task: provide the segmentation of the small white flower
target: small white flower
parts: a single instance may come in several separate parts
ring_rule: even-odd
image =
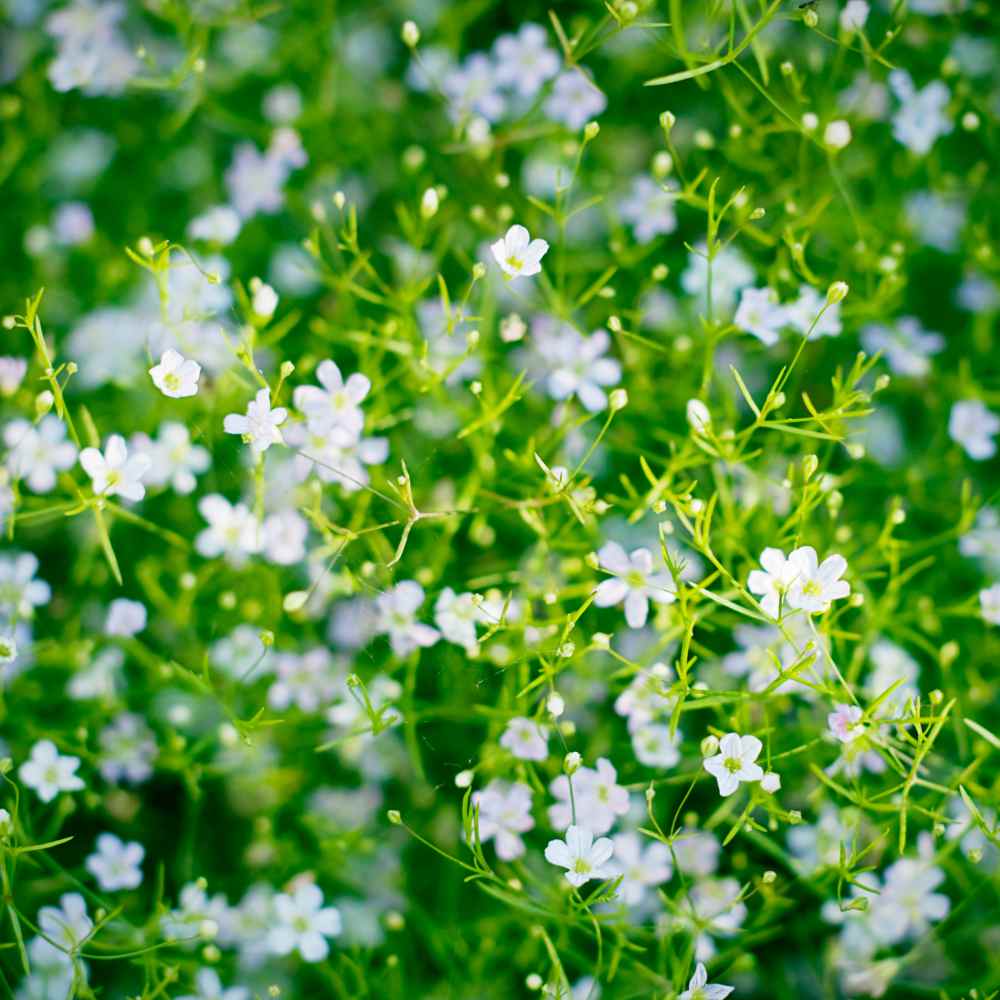
[[[671,736],[670,725],[658,724],[642,725],[632,731],[632,744],[637,760],[647,767],[664,768],[673,767],[680,759],[680,732]]]
[[[828,727],[838,741],[845,743],[851,743],[864,733],[864,726],[860,723],[863,713],[861,708],[856,705],[841,704],[836,705],[834,711],[828,714],[827,719]]]
[[[85,864],[87,869],[96,879],[101,889],[106,892],[135,889],[141,884],[143,877],[141,867],[145,854],[143,846],[136,842],[125,843],[113,833],[101,833],[97,839],[95,852],[87,857]]]
[[[520,225],[511,225],[505,236],[491,245],[491,251],[500,268],[509,279],[538,274],[541,270],[540,261],[549,249],[548,243],[542,239],[531,240],[528,230]]]
[[[517,717],[510,720],[498,743],[519,759],[541,761],[548,757],[548,727],[527,718]]]
[[[760,598],[760,604],[765,613],[774,618],[778,617],[780,604],[786,594],[794,576],[794,568],[781,550],[769,546],[761,553],[760,562],[763,569],[751,571],[748,577],[747,586],[749,590]]]
[[[557,53],[547,45],[547,32],[539,25],[532,23],[523,23],[516,34],[505,34],[496,39],[493,49],[495,64],[495,77],[498,84],[511,88],[524,98],[534,97],[546,81],[557,74],[561,61]]]
[[[907,71],[897,69],[890,72],[888,80],[890,88],[900,102],[900,107],[892,119],[894,138],[920,157],[926,155],[940,136],[951,132],[954,126],[946,110],[951,97],[947,87],[941,80],[933,80],[922,89],[917,89]]]
[[[1000,430],[1000,419],[979,400],[962,400],[953,404],[950,415],[948,428],[949,436],[964,448],[970,458],[980,461],[993,457],[996,453],[997,447],[994,438]]]
[[[37,493],[47,493],[56,486],[57,473],[73,467],[77,458],[77,450],[74,444],[66,438],[66,426],[55,414],[48,414],[36,425],[22,419],[12,421],[4,427],[3,436],[4,442],[9,450],[6,463],[12,477],[24,481],[31,491]]]
[[[325,360],[317,366],[316,376],[322,388],[309,385],[296,387],[293,396],[294,406],[306,416],[310,432],[323,437],[335,428],[341,428],[357,439],[363,429],[364,421],[361,404],[371,390],[371,381],[361,373],[352,373],[345,381],[338,366],[331,360]]]
[[[867,20],[870,11],[870,7],[866,0],[849,0],[840,12],[839,22],[841,29],[846,33],[857,32],[862,30]]]
[[[565,840],[554,839],[548,843],[544,853],[545,859],[552,864],[567,869],[565,877],[572,886],[578,887],[593,879],[606,879],[614,877],[614,871],[608,864],[614,853],[614,844],[608,837],[601,837],[595,841],[593,833],[589,830],[572,824],[566,831]]]
[[[688,984],[688,989],[679,995],[678,1000],[724,1000],[734,991],[734,987],[708,983],[707,971],[705,965],[699,962],[693,975]]]
[[[266,283],[257,283],[253,290],[253,295],[251,305],[254,313],[261,318],[269,319],[274,313],[277,307],[279,299],[276,290]]]
[[[484,789],[473,794],[472,801],[479,808],[478,824],[479,836],[482,843],[494,838],[497,855],[502,861],[510,861],[522,856],[526,850],[520,834],[532,830],[535,824],[531,814],[532,792],[530,787],[522,783],[509,783],[495,778]]]
[[[212,494],[202,498],[198,504],[198,510],[209,524],[195,539],[195,548],[203,557],[212,558],[224,554],[232,564],[238,566],[245,562],[248,555],[259,551],[261,540],[261,531],[258,521],[251,511],[242,503],[231,504],[219,494]]]
[[[194,360],[186,359],[174,349],[167,349],[161,356],[159,363],[148,371],[156,387],[165,395],[172,398],[183,398],[196,395],[198,391],[198,382],[201,372],[201,365]]]
[[[146,627],[147,619],[147,609],[142,603],[124,598],[117,598],[110,604],[105,626],[105,634],[115,636],[130,637],[135,635]]]
[[[686,409],[686,418],[690,427],[697,432],[703,434],[709,430],[711,425],[711,414],[708,408],[704,402],[698,399],[692,398],[687,402]]]
[[[740,736],[736,733],[728,733],[721,740],[718,754],[703,761],[703,765],[706,771],[716,778],[720,795],[726,797],[734,793],[742,782],[753,782],[760,781],[764,775],[762,768],[755,762],[762,749],[762,742],[753,735]]]
[[[43,934],[49,939],[49,943],[60,949],[65,953],[76,953],[93,931],[93,923],[87,913],[86,901],[80,893],[67,893],[60,897],[60,904],[58,908],[50,906],[42,907],[38,914],[38,924]]]
[[[28,364],[23,358],[10,356],[0,356],[0,394],[7,396],[13,395],[20,386],[27,371]]]
[[[987,623],[995,625],[1000,625],[1000,583],[996,583],[990,587],[979,592],[979,597],[982,616]]]
[[[224,987],[217,971],[212,968],[200,968],[195,976],[196,995],[179,996],[176,1000],[250,1000],[250,990],[242,986]]]
[[[452,588],[446,587],[440,594],[435,604],[435,622],[445,640],[463,647],[470,654],[475,653],[478,648],[476,625],[488,620],[471,592],[456,594]]]
[[[250,444],[256,458],[274,444],[284,443],[279,427],[286,420],[288,411],[283,407],[271,409],[270,390],[262,387],[257,393],[254,400],[249,403],[245,414],[230,414],[224,417],[224,429],[226,433],[241,435],[245,443]]]
[[[149,468],[151,460],[149,456],[141,453],[129,457],[124,438],[116,434],[109,437],[103,455],[97,448],[89,447],[82,450],[79,456],[80,465],[90,477],[95,494],[107,496],[119,495],[130,500],[141,500],[145,495],[145,488],[141,481]]]
[[[638,833],[630,831],[618,834],[613,838],[614,856],[609,865],[614,877],[622,877],[616,896],[627,906],[636,906],[643,902],[648,890],[669,880],[672,874],[673,866],[670,850],[665,844],[654,841],[643,842]]]
[[[824,131],[823,140],[825,146],[832,151],[839,151],[849,145],[852,139],[852,129],[846,120],[840,119],[829,122]]]
[[[647,621],[649,600],[663,604],[670,604],[676,599],[672,577],[666,572],[654,572],[653,556],[648,549],[640,548],[627,555],[622,547],[614,542],[607,542],[598,553],[601,566],[614,575],[602,581],[596,589],[594,602],[597,607],[607,607],[624,603],[626,621],[631,628],[642,628]]]
[[[239,234],[242,224],[239,214],[231,207],[227,205],[220,205],[209,208],[191,221],[187,229],[188,235],[191,239],[202,240],[227,245],[233,242]]]
[[[550,783],[550,791],[558,801],[549,807],[548,814],[551,825],[557,829],[565,829],[575,822],[595,834],[603,834],[610,830],[617,818],[626,814],[629,808],[629,791],[617,783],[617,771],[607,758],[598,758],[596,768],[580,767],[572,773],[571,777],[567,774],[560,774]]]
[[[815,550],[810,546],[803,546],[793,551],[788,558],[788,565],[791,570],[792,578],[787,597],[788,604],[791,608],[813,613],[825,611],[833,600],[845,598],[850,594],[850,585],[840,578],[847,568],[847,561],[841,556],[836,554],[828,556],[820,565]]]
[[[80,763],[79,758],[72,756],[61,756],[53,742],[47,739],[34,743],[29,760],[22,764],[19,770],[19,776],[26,786],[33,789],[41,800],[46,803],[51,802],[59,793],[82,790],[85,786],[83,780],[75,773]]]
[[[778,303],[776,292],[769,288],[747,288],[742,291],[738,307],[733,320],[735,326],[739,329],[752,334],[768,347],[778,343],[779,332],[789,321],[786,309]]]
[[[930,357],[944,349],[945,341],[941,334],[924,330],[916,317],[903,317],[891,328],[875,325],[867,326],[861,333],[862,345],[869,354],[882,353],[893,372],[902,375],[920,377],[927,375],[931,367]]]
[[[377,632],[389,635],[391,648],[397,657],[405,657],[419,648],[433,646],[442,637],[436,629],[416,621],[416,615],[424,600],[424,589],[414,581],[403,581],[377,597],[376,606],[378,615]]]
[[[772,771],[765,773],[760,782],[761,789],[770,794],[776,793],[781,787],[781,782],[780,775]]]
[[[273,902],[276,922],[268,936],[268,944],[271,951],[279,955],[286,955],[297,950],[304,961],[312,963],[322,961],[330,953],[327,938],[340,935],[342,927],[341,915],[335,907],[323,907],[323,892],[311,882],[298,885],[292,893],[283,893],[276,895]]]
[[[602,113],[607,106],[607,98],[581,67],[564,71],[556,78],[551,95],[545,102],[543,106],[544,113],[552,120],[562,123],[572,130],[578,130]]]

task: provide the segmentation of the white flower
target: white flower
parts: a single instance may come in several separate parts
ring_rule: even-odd
[[[610,830],[616,819],[626,814],[629,808],[628,790],[617,783],[617,773],[610,761],[604,758],[598,758],[596,769],[581,766],[571,777],[561,773],[550,783],[550,791],[559,801],[550,806],[548,812],[551,825],[557,829],[565,829],[575,822],[598,835]]]
[[[546,379],[546,386],[550,396],[557,400],[567,399],[575,395],[589,412],[599,412],[609,404],[603,387],[615,385],[621,379],[621,367],[615,359],[604,357],[610,345],[610,337],[606,330],[597,330],[589,337],[584,337],[568,326],[562,332],[542,346],[553,366]]]
[[[533,98],[544,84],[558,72],[561,60],[558,55],[547,43],[547,34],[541,26],[533,23],[523,23],[516,34],[506,34],[499,37],[494,44],[495,78],[499,85],[512,88],[522,98]]]
[[[679,995],[678,1000],[724,1000],[734,991],[734,987],[708,983],[707,971],[705,965],[699,962],[694,973],[689,982],[688,989]]]
[[[296,477],[302,482],[314,473],[321,482],[338,484],[345,492],[353,493],[367,485],[370,478],[365,466],[382,464],[387,460],[389,451],[388,439],[383,437],[361,438],[339,426],[323,433],[313,433],[306,423],[294,423],[287,430],[287,444],[296,450],[293,464]]]
[[[866,23],[870,10],[869,4],[864,0],[849,0],[840,12],[839,21],[841,29],[846,33],[861,31]]]
[[[834,151],[838,151],[849,145],[852,139],[852,131],[848,122],[842,118],[828,123],[824,131],[823,140],[825,146]]]
[[[670,604],[676,599],[673,580],[668,572],[653,572],[653,558],[648,549],[640,548],[627,555],[622,547],[614,542],[608,542],[597,552],[601,567],[615,575],[602,581],[596,589],[594,602],[597,607],[608,607],[624,602],[626,621],[631,628],[642,628],[647,621],[649,599],[662,604]]]
[[[1000,429],[1000,419],[979,400],[962,400],[953,404],[949,419],[948,432],[953,441],[961,445],[972,459],[980,461],[993,457],[997,450],[996,443],[993,439]]]
[[[341,915],[335,907],[323,907],[323,893],[316,885],[308,883],[298,885],[291,894],[283,893],[276,895],[273,902],[276,921],[268,936],[268,944],[271,951],[279,955],[286,955],[297,950],[306,962],[319,962],[327,957],[329,950],[327,938],[340,935],[342,927]]]
[[[87,869],[96,879],[101,889],[106,892],[135,889],[141,884],[143,877],[141,866],[145,853],[143,846],[136,842],[125,843],[113,833],[101,833],[97,839],[95,852],[87,857],[85,864]]]
[[[499,741],[500,745],[507,749],[518,759],[541,761],[548,757],[548,727],[524,717],[515,717],[509,721],[506,728]]]
[[[538,238],[531,240],[528,230],[523,226],[515,224],[508,229],[506,235],[491,245],[491,251],[500,268],[510,280],[522,276],[533,276],[541,271],[541,260],[549,249],[549,245],[545,240]]]
[[[672,736],[669,725],[661,724],[647,724],[632,730],[632,743],[634,752],[638,761],[648,767],[667,768],[674,766],[680,759],[679,743],[681,738],[679,732]]]
[[[201,366],[194,360],[186,359],[176,350],[168,349],[161,354],[160,363],[148,370],[156,387],[165,395],[172,398],[182,398],[196,395],[198,391],[198,382],[201,372]]]
[[[776,293],[770,288],[746,288],[742,292],[737,310],[733,322],[738,329],[751,333],[767,346],[773,346],[779,340],[779,331],[789,322],[786,309],[778,303]]]
[[[105,624],[105,634],[115,636],[130,637],[145,629],[147,621],[147,609],[142,603],[124,598],[119,598],[112,601]]]
[[[239,414],[229,414],[224,419],[224,429],[226,433],[241,435],[245,443],[250,444],[255,457],[260,455],[273,444],[284,443],[279,427],[287,417],[287,409],[280,407],[272,409],[269,389],[261,388],[249,404],[245,415]]]
[[[1000,625],[1000,583],[997,583],[986,589],[980,590],[979,597],[982,617],[988,624]]]
[[[677,698],[668,693],[674,678],[673,670],[666,664],[659,662],[646,669],[640,670],[627,687],[616,699],[614,707],[617,714],[627,717],[629,731],[633,733],[660,718],[669,718]]]
[[[792,575],[787,597],[788,604],[791,608],[813,613],[825,611],[833,600],[845,598],[850,594],[850,585],[840,578],[847,568],[847,561],[841,556],[836,554],[828,556],[820,565],[815,550],[810,546],[804,546],[794,550],[787,559]]]
[[[550,119],[562,123],[572,130],[578,130],[605,110],[607,103],[606,97],[582,68],[577,67],[563,72],[556,78],[551,96],[544,102],[543,111]]]
[[[613,877],[622,877],[616,896],[627,906],[638,906],[647,895],[647,889],[667,882],[672,875],[673,865],[669,847],[657,841],[643,842],[638,833],[632,831],[618,834],[613,838],[614,855],[608,866]]]
[[[224,554],[232,564],[238,566],[245,562],[248,555],[257,552],[260,546],[260,528],[257,520],[251,511],[242,503],[231,504],[219,494],[212,494],[202,498],[198,504],[198,510],[208,523],[208,527],[199,533],[195,541],[195,548],[203,557],[212,558]]]
[[[808,285],[801,285],[798,299],[784,306],[786,323],[804,335],[808,332],[811,340],[824,336],[838,336],[842,331],[839,301],[827,306],[827,297]]]
[[[524,855],[525,847],[520,834],[533,829],[535,824],[531,815],[532,793],[530,786],[520,783],[509,783],[495,778],[484,789],[473,794],[472,801],[479,809],[478,822],[479,837],[482,843],[494,838],[498,859],[505,861],[511,861]]]
[[[196,994],[181,996],[176,1000],[250,1000],[250,991],[246,987],[238,986],[224,988],[218,973],[214,968],[200,968],[195,976]]]
[[[602,837],[595,841],[591,831],[580,826],[572,825],[567,829],[564,841],[556,839],[549,842],[545,850],[545,857],[551,864],[568,869],[565,876],[571,886],[578,887],[593,879],[607,879],[613,877],[614,872],[608,864],[614,853],[614,843],[608,838]]]
[[[687,401],[686,410],[686,419],[690,427],[697,432],[704,434],[710,429],[711,423],[711,414],[708,408],[704,402],[695,398],[693,398]]]
[[[736,733],[728,733],[721,739],[718,754],[703,761],[703,765],[706,771],[716,778],[720,795],[724,797],[731,795],[737,790],[741,782],[755,782],[761,780],[764,774],[762,768],[755,762],[762,749],[762,742],[753,735],[740,736]]]
[[[0,394],[7,396],[13,395],[20,386],[27,371],[27,362],[22,358],[10,356],[0,356]]]
[[[731,245],[726,245],[716,252],[710,266],[705,243],[700,243],[694,247],[690,254],[687,266],[681,277],[681,284],[684,291],[696,299],[706,302],[710,290],[713,308],[728,311],[733,305],[739,292],[754,281],[754,269],[740,251]]]
[[[907,71],[897,69],[890,72],[888,80],[890,88],[901,103],[892,120],[894,138],[918,156],[926,155],[940,136],[951,132],[953,126],[946,109],[951,96],[946,85],[938,79],[918,91]]]
[[[930,356],[938,353],[944,348],[945,342],[941,334],[924,331],[919,321],[913,317],[903,317],[891,328],[878,325],[867,326],[861,333],[862,346],[871,354],[882,352],[894,373],[908,376],[922,377],[930,371]]]
[[[482,609],[471,592],[457,594],[450,587],[446,587],[440,594],[435,604],[435,622],[445,640],[463,647],[472,655],[478,648],[475,624],[488,621]]]
[[[474,114],[489,122],[494,122],[503,116],[506,102],[499,90],[496,70],[489,57],[482,53],[473,53],[462,64],[447,71],[441,82],[441,89],[449,101],[449,111],[454,120],[461,121]]]
[[[344,381],[338,366],[331,360],[326,360],[317,365],[316,374],[322,388],[307,385],[296,388],[293,394],[294,406],[307,417],[309,429],[314,435],[325,435],[335,428],[341,428],[356,438],[361,434],[364,422],[361,404],[371,390],[371,381],[362,373],[353,373]]]
[[[29,618],[33,616],[35,607],[47,604],[51,597],[51,589],[48,583],[34,577],[40,565],[37,558],[33,553],[2,553],[0,557],[0,619]]]
[[[90,240],[94,233],[94,220],[92,212],[86,202],[72,201],[60,205],[56,211],[52,223],[52,227],[56,242],[64,246],[75,246],[83,244]]]
[[[233,242],[239,234],[242,222],[238,213],[229,205],[218,205],[210,208],[191,220],[187,229],[188,236],[192,239],[227,245]]]
[[[50,906],[42,907],[38,914],[38,923],[41,930],[50,943],[64,952],[75,953],[83,945],[94,929],[93,923],[87,913],[86,901],[80,893],[66,893],[60,897],[60,904],[58,908]]]
[[[18,773],[23,783],[28,787],[33,789],[41,800],[46,803],[50,802],[61,792],[79,791],[85,787],[83,780],[75,773],[80,763],[79,757],[61,756],[53,742],[47,739],[34,743],[29,760],[22,764]]]
[[[4,442],[9,450],[6,463],[12,477],[24,481],[31,491],[37,493],[47,493],[55,487],[58,472],[71,468],[76,462],[77,450],[74,444],[66,438],[66,426],[55,414],[48,414],[36,425],[21,419],[12,421],[5,426],[3,434]]]
[[[416,615],[424,600],[424,589],[414,581],[403,581],[377,597],[377,633],[388,634],[393,652],[399,657],[407,656],[418,648],[433,646],[440,638],[439,632],[431,627],[416,621]]]
[[[0,633],[0,665],[12,663],[18,658],[18,650],[16,638],[13,634],[7,633]]]
[[[276,657],[274,667],[276,679],[268,691],[268,704],[280,711],[294,704],[302,711],[309,713],[317,711],[332,700],[342,677],[326,647],[316,647],[301,655],[289,652],[281,653]]]
[[[778,618],[780,604],[786,594],[794,576],[794,568],[781,550],[769,546],[761,554],[760,563],[764,570],[752,570],[748,576],[747,587],[751,592],[761,598],[760,604],[765,613],[772,618]]]
[[[767,793],[772,794],[776,793],[781,787],[781,782],[780,775],[773,771],[769,771],[765,773],[760,782],[761,788]]]
[[[619,203],[619,211],[623,219],[632,226],[636,241],[641,244],[648,243],[657,236],[671,233],[678,227],[674,205],[676,195],[666,190],[649,176],[641,175],[634,179],[630,194]]]
[[[145,488],[141,481],[149,468],[151,460],[148,455],[137,453],[130,458],[124,438],[116,434],[109,437],[103,455],[97,448],[89,447],[82,450],[79,456],[80,465],[90,477],[95,494],[107,496],[119,495],[130,500],[141,500],[145,495]]]
[[[178,908],[170,911],[161,918],[160,924],[163,935],[168,941],[195,942],[200,939],[214,937],[218,932],[219,926],[225,921],[228,909],[225,899],[220,893],[210,898],[206,893],[204,879],[184,885],[180,892]]]
[[[150,456],[151,464],[145,478],[149,486],[164,486],[169,484],[176,493],[184,495],[193,492],[197,484],[197,475],[206,471],[211,464],[211,456],[205,448],[192,442],[188,428],[182,422],[166,421],[160,425],[157,438],[153,441],[143,435],[136,435],[132,440],[132,446]]]
[[[838,741],[848,744],[864,734],[864,725],[859,722],[864,714],[860,706],[838,703],[833,711],[827,715],[827,725]]]
[[[266,517],[261,527],[262,550],[267,559],[279,565],[294,565],[302,561],[306,556],[306,541],[308,534],[308,522],[297,510],[287,509]]]
[[[153,764],[158,752],[153,733],[141,716],[131,712],[122,712],[99,733],[100,753],[99,771],[104,780],[110,783],[127,782],[137,784],[145,781],[153,774]]]
[[[279,298],[274,288],[264,282],[257,282],[255,287],[252,283],[253,293],[251,304],[253,312],[261,318],[268,319],[273,315],[277,307]]]

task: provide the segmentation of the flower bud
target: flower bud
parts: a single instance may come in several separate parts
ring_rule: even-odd
[[[846,282],[840,281],[835,281],[829,287],[827,293],[827,302],[832,305],[843,301],[849,293],[849,287]]]
[[[595,121],[590,121],[585,125],[583,133],[584,140],[588,142],[596,138],[600,131],[600,125]]]
[[[563,763],[563,770],[568,775],[572,775],[581,767],[582,761],[581,755],[575,751],[571,751],[565,755]]]
[[[404,44],[409,48],[414,48],[419,44],[420,38],[420,31],[415,22],[411,20],[404,21],[401,31],[401,37]]]
[[[775,772],[766,772],[760,780],[760,785],[763,790],[769,794],[773,794],[779,790],[781,786],[780,776]]]
[[[628,396],[627,391],[623,388],[616,388],[611,393],[609,399],[610,408],[612,412],[617,412],[625,408],[628,403]]]
[[[423,219],[428,220],[432,218],[437,212],[439,208],[439,195],[435,187],[429,187],[425,191],[422,197],[420,207],[420,213]]]
[[[703,757],[710,757],[715,755],[719,749],[719,741],[717,737],[710,734],[701,741],[700,748]]]

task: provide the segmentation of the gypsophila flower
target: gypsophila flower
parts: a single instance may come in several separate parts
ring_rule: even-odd
[[[703,766],[717,781],[720,795],[725,797],[735,793],[741,783],[760,781],[764,773],[756,761],[763,747],[761,741],[752,735],[741,736],[736,733],[727,733],[720,742],[718,754],[703,760]]]
[[[614,877],[622,877],[616,897],[627,906],[634,907],[642,903],[648,894],[648,890],[668,881],[672,875],[673,865],[669,847],[659,842],[642,839],[639,834],[632,831],[615,835],[612,839],[614,847],[613,859],[607,864]]]
[[[66,438],[66,425],[54,414],[47,414],[36,426],[25,420],[15,420],[5,425],[3,432],[4,442],[8,449],[6,464],[11,476],[24,482],[33,493],[48,493],[55,487],[58,473],[73,467],[77,458],[77,450],[74,444]]]
[[[595,593],[594,604],[599,607],[609,607],[623,602],[626,620],[630,628],[641,628],[646,624],[649,600],[662,604],[671,604],[676,598],[672,576],[666,572],[654,572],[653,558],[648,549],[640,548],[627,555],[622,547],[614,542],[608,542],[597,552],[601,567],[614,575],[599,584]]]
[[[629,195],[619,203],[619,211],[624,221],[632,226],[636,241],[641,244],[648,243],[657,236],[671,233],[678,227],[674,207],[675,195],[668,191],[650,177],[642,175],[634,179]]]
[[[565,829],[575,822],[597,835],[603,834],[610,830],[617,818],[628,812],[629,804],[628,790],[617,783],[617,773],[610,761],[605,758],[598,758],[595,769],[584,766],[577,769],[571,776],[560,774],[550,783],[550,791],[558,801],[548,809],[550,824],[557,829]]]
[[[946,110],[951,95],[943,82],[935,80],[918,90],[905,70],[895,69],[889,75],[889,86],[901,104],[892,120],[894,137],[918,156],[926,155],[940,136],[950,133],[953,127]]]
[[[1000,582],[978,592],[982,617],[988,624],[1000,625]]]
[[[270,389],[260,388],[253,401],[248,404],[246,414],[228,414],[224,420],[224,429],[227,434],[240,434],[245,442],[251,446],[254,456],[258,457],[273,444],[284,443],[279,427],[287,419],[288,411],[283,407],[271,408]]]
[[[219,244],[225,246],[231,244],[239,234],[242,224],[239,214],[229,205],[217,205],[206,210],[191,220],[187,228],[189,238]]]
[[[884,355],[890,367],[895,373],[908,376],[921,377],[928,375],[931,366],[930,357],[940,352],[944,346],[944,339],[940,334],[924,331],[919,321],[913,317],[902,317],[891,327],[873,325],[861,330],[861,340],[865,350],[872,354],[880,352]]]
[[[570,70],[564,71],[556,78],[551,95],[544,103],[543,110],[550,119],[560,123],[572,130],[578,130],[601,114],[607,106],[607,98],[582,67],[577,66]]]
[[[541,261],[550,247],[544,239],[531,239],[527,229],[520,225],[513,225],[508,230],[505,236],[492,244],[490,248],[494,258],[508,280],[523,276],[532,276],[541,272]]]
[[[111,497],[118,495],[129,500],[137,501],[145,497],[145,488],[142,481],[151,463],[150,456],[140,453],[129,456],[124,438],[116,434],[109,437],[103,453],[92,447],[85,448],[80,452],[79,461],[85,472],[91,477],[94,494]]]
[[[174,421],[165,421],[160,426],[155,441],[137,434],[132,440],[133,448],[150,456],[150,466],[144,478],[147,485],[157,487],[169,485],[175,492],[184,495],[193,492],[197,484],[197,476],[208,470],[211,464],[211,457],[207,449],[192,442],[188,428],[184,424]]]
[[[145,781],[153,774],[153,764],[158,752],[153,732],[140,715],[123,711],[99,733],[99,770],[104,780],[110,783],[127,782],[135,785]]]
[[[766,548],[759,557],[762,570],[751,570],[747,580],[747,588],[760,598],[760,604],[765,613],[772,618],[778,618],[781,603],[785,598],[795,574],[795,568],[780,549]]]
[[[217,935],[221,924],[225,921],[228,909],[225,899],[220,893],[209,898],[204,880],[200,879],[182,887],[178,899],[180,905],[163,916],[160,921],[161,932],[166,940],[192,944],[200,940],[211,939]]]
[[[788,565],[791,576],[787,597],[789,607],[810,613],[825,612],[832,601],[845,598],[850,594],[850,585],[840,578],[847,569],[846,559],[839,555],[830,555],[819,564],[815,550],[810,546],[804,546],[794,550],[788,557]]]
[[[21,781],[28,787],[35,791],[41,801],[47,803],[52,801],[62,792],[81,791],[85,786],[84,781],[75,773],[80,763],[79,758],[74,756],[61,756],[53,742],[46,739],[34,743],[29,759],[22,764],[18,772]]]
[[[437,630],[416,620],[416,615],[424,601],[424,590],[416,581],[403,581],[375,598],[378,617],[376,628],[378,633],[388,635],[393,652],[398,656],[406,656],[418,649],[431,646],[438,642],[441,636]]]
[[[996,454],[997,446],[994,438],[1000,430],[1000,418],[992,412],[979,400],[961,400],[952,405],[948,426],[949,437],[964,448],[969,457],[977,461],[981,461],[992,457]]]
[[[834,711],[828,714],[827,719],[828,726],[832,734],[842,743],[849,743],[863,735],[865,726],[861,723],[863,714],[862,710],[858,705],[837,704]]]
[[[551,864],[567,869],[565,878],[575,889],[593,879],[608,879],[615,875],[609,863],[614,853],[614,843],[608,838],[604,837],[594,840],[594,834],[589,830],[577,825],[571,825],[566,831],[565,840],[551,840],[545,850],[545,857]]]
[[[534,97],[547,80],[551,79],[559,71],[560,61],[558,54],[548,46],[546,31],[535,23],[523,23],[515,34],[506,34],[498,37],[493,47],[493,55],[495,62],[495,79],[500,86],[512,88],[522,99]]]
[[[631,735],[633,749],[638,761],[645,766],[664,769],[672,767],[679,762],[681,756],[679,746],[681,738],[680,732],[672,734],[668,724],[646,724],[632,730]]]
[[[96,878],[101,891],[110,892],[135,889],[142,883],[143,875],[140,867],[145,855],[145,850],[142,845],[136,842],[125,843],[113,833],[102,833],[97,838],[95,852],[87,857],[85,867]]]
[[[471,655],[479,650],[475,624],[488,621],[474,595],[469,592],[456,594],[452,588],[447,587],[442,590],[435,603],[435,623],[444,639],[462,647]]]
[[[105,624],[105,633],[112,636],[129,637],[133,636],[145,629],[147,621],[147,611],[145,606],[140,602],[122,598],[113,600],[109,607],[108,614]]]
[[[0,393],[4,396],[12,396],[20,386],[27,371],[27,362],[22,358],[7,356],[0,356]]]
[[[526,849],[520,835],[534,828],[534,821],[531,815],[532,796],[531,787],[518,782],[510,783],[495,778],[483,789],[474,793],[472,797],[473,804],[478,807],[478,831],[481,842],[494,841],[498,858],[503,861],[511,861],[522,856]]]
[[[198,510],[209,524],[195,539],[195,548],[203,557],[212,558],[224,554],[231,563],[238,566],[245,562],[249,555],[258,551],[260,546],[260,526],[252,512],[242,503],[230,504],[223,496],[212,494],[201,499],[198,504]]]
[[[543,761],[548,758],[548,727],[523,717],[515,717],[509,721],[499,741],[500,745],[507,749],[516,757],[523,760]]]
[[[200,968],[195,977],[196,993],[179,996],[176,1000],[250,1000],[251,995],[249,989],[242,986],[224,987],[217,971],[211,968]]]
[[[724,985],[708,983],[708,977],[705,965],[699,962],[688,984],[688,988],[678,996],[678,1000],[724,1000],[734,992],[734,987]]]
[[[337,426],[355,437],[360,435],[364,422],[361,405],[371,389],[371,381],[362,373],[353,373],[344,381],[338,366],[332,360],[326,360],[317,365],[316,376],[322,387],[302,386],[295,389],[293,396],[294,405],[307,417],[310,431],[318,435],[324,435]]]
[[[780,331],[789,321],[786,309],[778,302],[776,293],[770,288],[755,289],[749,288],[743,290],[733,322],[737,328],[752,334],[768,347],[777,343]]]
[[[94,925],[87,913],[86,903],[83,896],[78,893],[66,893],[59,898],[60,907],[45,906],[40,909],[38,915],[38,926],[51,944],[67,953],[76,954],[94,930]]]
[[[195,361],[185,358],[176,350],[168,349],[161,355],[160,362],[148,371],[156,387],[166,396],[174,398],[182,398],[196,395],[198,391],[198,382],[201,372],[201,366]]]
[[[324,906],[323,892],[313,883],[305,882],[300,884],[290,893],[279,893],[273,900],[275,923],[268,934],[268,945],[272,952],[278,955],[286,955],[297,950],[304,961],[312,963],[322,961],[330,953],[327,939],[341,934],[343,924],[337,908]]]

